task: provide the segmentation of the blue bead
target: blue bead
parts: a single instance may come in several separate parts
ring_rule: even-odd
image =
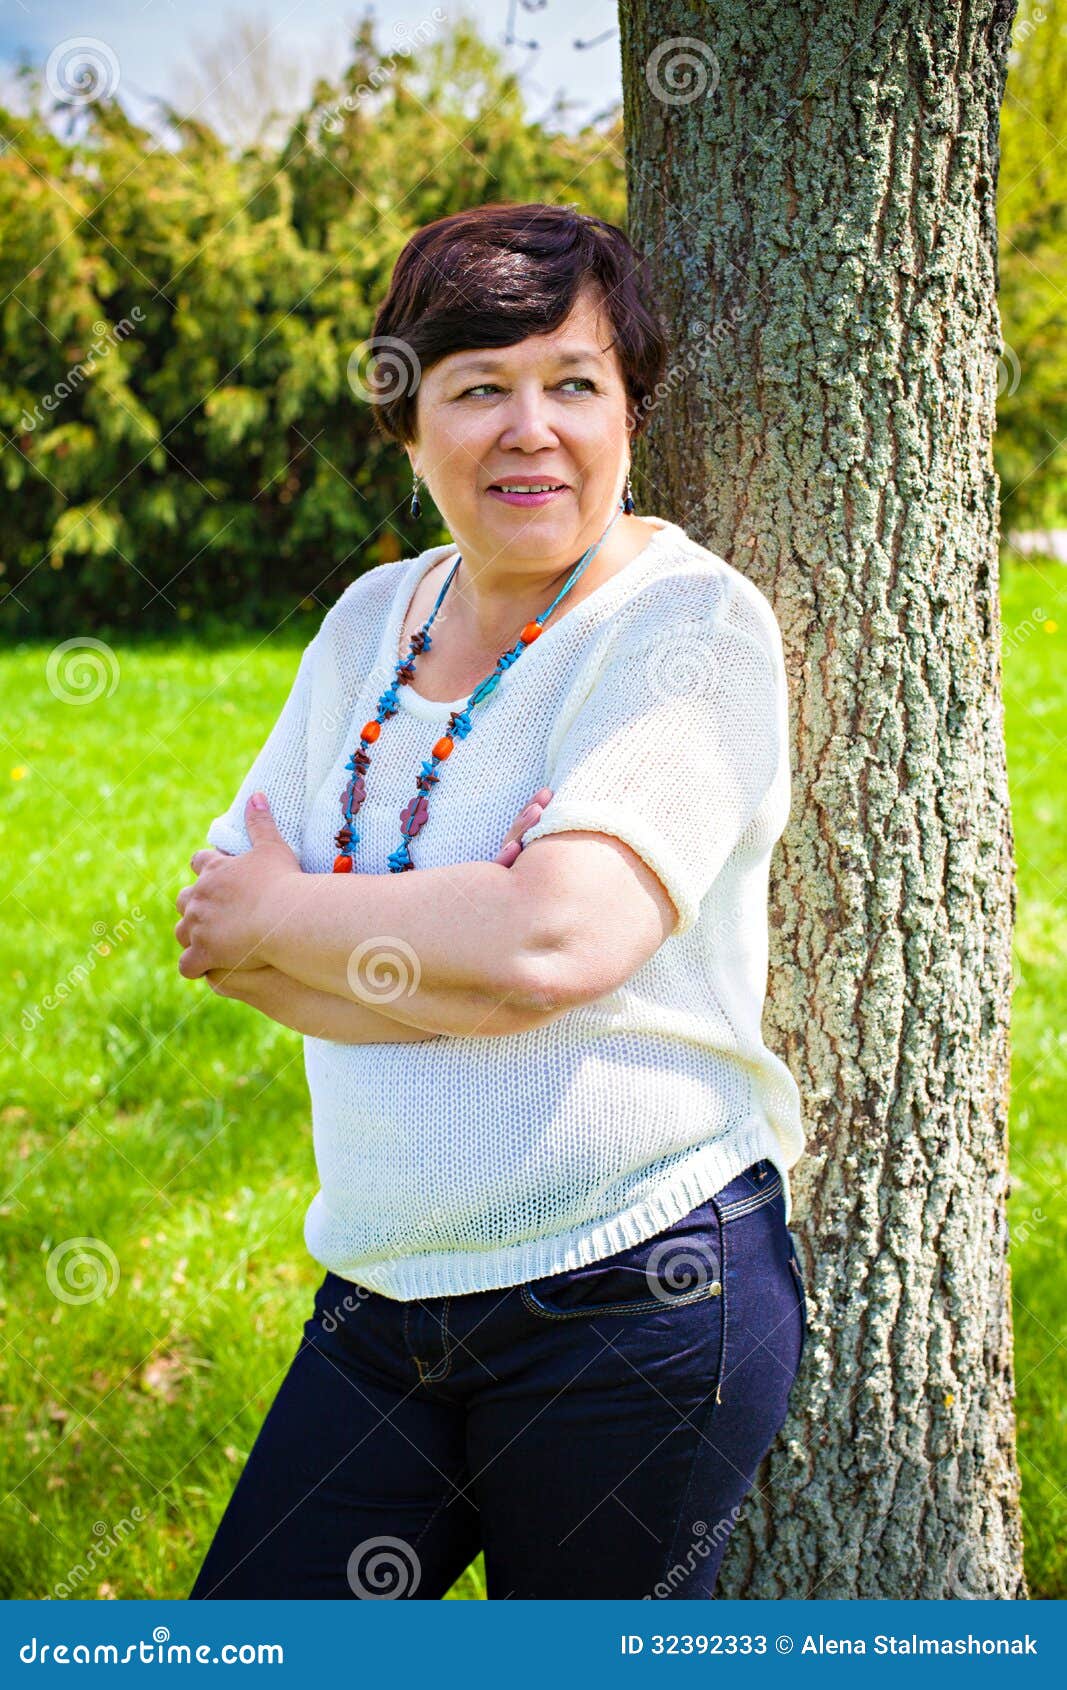
[[[487,697],[495,688],[498,684],[500,679],[500,671],[490,676],[484,681],[479,686],[471,696],[468,702],[468,706],[472,706]]]

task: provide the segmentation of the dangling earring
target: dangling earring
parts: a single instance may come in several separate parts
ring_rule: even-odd
[[[413,487],[410,508],[410,514],[413,519],[417,520],[421,514],[421,504],[418,497],[418,488],[419,476],[414,473]]]
[[[628,469],[625,483],[623,507],[624,514],[630,515],[634,513],[635,507],[631,487],[629,470]]]

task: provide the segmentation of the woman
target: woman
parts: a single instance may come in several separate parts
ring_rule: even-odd
[[[633,513],[629,454],[667,360],[644,265],[618,229],[563,206],[487,205],[428,225],[401,252],[373,334],[404,380],[374,393],[380,431],[406,448],[416,479],[427,486],[456,541],[362,573],[324,617],[273,731],[178,899],[181,972],[303,1031],[320,1189],[307,1214],[304,1238],[325,1274],[290,1366],[190,1593],[197,1597],[441,1598],[482,1548],[490,1598],[710,1597],[737,1510],[784,1419],[805,1336],[803,1291],[791,1241],[788,1171],[804,1150],[796,1084],[762,1040],[768,860],[789,813],[787,694],[780,635],[769,603],[749,581],[670,522]]]

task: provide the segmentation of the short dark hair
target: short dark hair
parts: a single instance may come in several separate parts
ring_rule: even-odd
[[[388,346],[375,350],[380,339],[402,342],[414,353],[422,372],[453,352],[510,346],[528,337],[551,332],[566,320],[582,287],[592,282],[601,288],[627,390],[635,437],[648,421],[649,401],[666,368],[667,336],[651,304],[651,284],[646,261],[618,227],[568,205],[503,203],[485,205],[437,219],[411,237],[396,260],[387,294],[377,312],[369,348],[372,360],[368,383],[378,398],[372,408],[376,426],[385,437],[406,446],[416,439],[417,381],[403,376],[404,353],[392,360]]]

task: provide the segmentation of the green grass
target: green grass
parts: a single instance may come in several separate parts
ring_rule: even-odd
[[[0,1413],[5,1555],[0,1560],[0,1598],[59,1596],[184,1597],[294,1348],[321,1273],[303,1246],[303,1214],[316,1186],[300,1037],[178,975],[174,901],[210,818],[223,808],[282,704],[300,647],[272,642],[208,650],[190,644],[119,649],[117,686],[83,705],[54,696],[79,678],[48,682],[45,645],[16,648],[0,669],[4,713],[6,1006],[1,1208],[4,1224],[3,1372]],[[1065,1352],[1057,1332],[1057,1273],[1064,1254],[1062,1120],[1067,1016],[1062,848],[1067,797],[1056,778],[1067,721],[1067,679],[1059,659],[1067,628],[1060,568],[1039,560],[1013,569],[1004,582],[1005,698],[1019,878],[1013,1072],[1011,1225],[1018,1401],[1028,1575],[1035,1596],[1067,1595],[1067,1508],[1055,1475],[1064,1471]],[[114,1273],[112,1293],[80,1303],[53,1294],[56,1246],[75,1238],[99,1239],[102,1271]],[[450,1595],[485,1597],[481,1557]]]
[[[1062,1194],[1067,1180],[1067,1141],[1062,1133],[1067,1080],[1067,921],[1064,904],[1067,803],[1063,750],[1067,729],[1067,569],[1054,561],[1034,556],[1025,565],[1013,561],[1002,584],[1003,661],[1005,717],[1018,889],[1012,1009],[1012,1084],[1009,1149],[1012,1188],[1008,1208],[1015,1344],[1015,1377],[1027,1579],[1034,1598],[1063,1599],[1067,1594],[1067,1408],[1067,1356],[1061,1312],[1067,1232]]]
[[[0,1406],[5,1553],[0,1559],[0,1598],[44,1597],[80,1565],[74,1595],[183,1598],[296,1344],[320,1274],[302,1242],[303,1215],[316,1187],[300,1036],[178,974],[175,899],[210,818],[223,809],[285,698],[299,649],[272,644],[207,653],[190,646],[119,651],[119,685],[87,705],[58,701],[46,684],[46,647],[20,648],[2,666],[7,839],[5,1074],[3,1091],[4,1373]],[[55,1247],[71,1237],[100,1239],[118,1266],[113,1293],[82,1304],[65,1302],[49,1290],[48,1261]],[[454,1594],[485,1595],[472,1569]]]

